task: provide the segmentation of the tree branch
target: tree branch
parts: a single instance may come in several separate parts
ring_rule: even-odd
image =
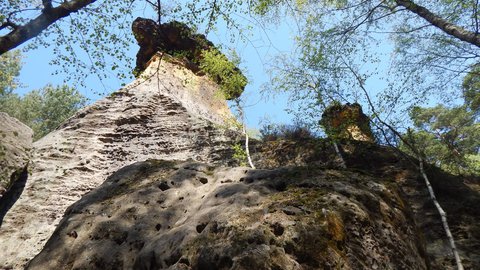
[[[53,8],[52,1],[53,0],[42,0],[42,3],[44,7],[43,12],[47,12]]]
[[[448,21],[433,13],[425,7],[416,4],[410,0],[394,0],[398,5],[404,7],[411,12],[416,14],[444,32],[458,39],[476,46],[480,48],[480,35],[474,32],[469,31],[462,27],[454,24]]]
[[[51,1],[47,0],[43,0],[44,8],[41,14],[34,19],[23,25],[17,27],[9,33],[0,37],[0,55],[11,50],[25,42],[39,35],[41,32],[60,19],[69,15],[97,1],[95,0],[74,0],[67,2],[63,2],[62,4],[55,8],[51,6]]]

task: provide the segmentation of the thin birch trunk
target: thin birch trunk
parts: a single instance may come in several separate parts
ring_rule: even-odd
[[[436,198],[435,194],[428,178],[424,170],[423,159],[419,157],[420,166],[420,170],[422,175],[424,179],[431,198],[441,217],[442,223],[448,239],[450,244],[450,246],[454,255],[458,270],[463,270],[464,268],[462,264],[461,259],[459,255],[452,235],[447,221],[447,215],[446,213],[438,202]]]
[[[340,164],[343,169],[346,169],[347,167],[344,159],[343,156],[342,156],[337,143],[334,140],[333,145],[335,150],[341,162]]]
[[[242,123],[243,127],[243,132],[245,136],[245,149],[247,157],[249,164],[252,169],[255,169],[255,167],[252,161],[249,150],[249,137],[246,130],[245,125],[246,124]]]
[[[424,170],[423,158],[415,145],[404,138],[397,130],[387,123],[381,119],[378,113],[377,113],[368,93],[361,78],[351,67],[347,65],[350,70],[354,75],[358,81],[359,85],[365,94],[372,111],[379,121],[394,133],[417,157],[419,161],[420,165],[420,171],[424,179],[428,189],[430,196],[436,207],[441,217],[442,223],[450,244],[453,253],[455,258],[458,270],[462,270],[465,268],[463,266],[455,244],[454,239],[449,228],[445,212],[440,205],[437,200],[432,187]],[[411,2],[409,1],[402,1],[405,2]],[[345,65],[347,63],[344,61]]]
[[[240,103],[240,101],[239,99],[235,99],[236,103],[237,106],[242,127],[242,131],[245,137],[245,152],[247,156],[247,159],[249,164],[252,169],[255,169],[255,167],[253,163],[250,155],[249,146],[249,137],[246,129],[243,109]]]

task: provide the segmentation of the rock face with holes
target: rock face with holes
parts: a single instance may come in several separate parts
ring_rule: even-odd
[[[404,160],[391,149],[364,142],[344,141],[340,143],[348,169],[341,169],[332,160],[336,153],[328,142],[311,140],[293,143],[285,142],[273,142],[257,149],[256,163],[265,169],[234,168],[194,162],[148,160],[127,166],[114,173],[99,187],[68,208],[59,226],[40,254],[31,261],[26,269],[298,269],[456,269],[440,220],[418,173],[408,160]],[[449,176],[435,168],[429,168],[428,172],[439,200],[449,214],[451,227],[466,269],[478,269],[480,265],[478,244],[480,239],[478,222],[480,197],[472,182],[467,183],[461,178]]]
[[[0,200],[4,193],[14,184],[21,172],[27,169],[27,165],[30,158],[30,153],[32,146],[33,131],[27,126],[16,119],[3,112],[0,112]]]
[[[25,188],[11,209],[0,217],[0,269],[129,269],[211,270],[348,269],[454,269],[455,265],[440,219],[413,161],[391,149],[373,144],[366,117],[356,104],[331,110],[324,123],[336,132],[336,139],[347,168],[340,168],[336,153],[328,140],[304,139],[296,141],[253,142],[251,151],[257,168],[233,167],[232,148],[238,134],[225,126],[231,116],[225,101],[217,95],[218,86],[178,61],[164,54],[157,54],[150,60],[147,68],[137,80],[123,89],[79,112],[55,131],[35,143],[27,177],[26,170],[22,175]],[[456,177],[446,174],[433,167],[428,167],[427,172],[438,199],[448,214],[450,225],[465,269],[480,269],[480,209],[479,180]]]
[[[224,168],[189,162],[183,163],[150,160],[125,167],[114,174],[101,186],[70,207],[60,225],[41,253],[32,261],[27,269],[269,269],[420,269],[426,269],[423,247],[408,209],[395,188],[389,188],[372,177],[353,172],[324,169],[307,172],[298,168],[266,170],[250,170],[246,168]]]
[[[39,252],[54,230],[68,206],[78,200],[89,191],[103,183],[106,177],[120,168],[138,161],[155,158],[169,160],[194,160],[216,164],[230,161],[232,141],[237,134],[227,128],[224,121],[232,116],[225,102],[217,93],[218,87],[205,76],[198,76],[179,64],[170,62],[168,57],[153,58],[143,76],[124,88],[108,97],[80,111],[55,131],[34,143],[34,150],[30,165],[30,173],[24,191],[16,203],[2,219],[0,231],[0,268],[20,268]]]

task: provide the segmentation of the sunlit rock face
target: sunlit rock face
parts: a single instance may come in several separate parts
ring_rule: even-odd
[[[456,269],[440,219],[429,197],[418,170],[393,149],[359,141],[339,141],[348,169],[343,169],[329,160],[336,155],[328,141],[309,140],[301,142],[269,142],[256,149],[255,163],[260,169],[241,167],[225,167],[207,163],[157,160],[138,162],[122,168],[113,174],[100,186],[69,207],[55,232],[39,255],[30,262],[27,269],[279,269]],[[480,265],[478,244],[480,239],[478,223],[480,196],[471,186],[475,183],[472,178],[467,186],[462,178],[451,176],[429,166],[427,171],[440,202],[449,215],[450,223],[465,269],[478,269]]]
[[[149,19],[138,17],[132,24],[132,30],[135,38],[140,48],[136,56],[136,66],[134,72],[135,76],[142,76],[142,73],[149,64],[149,62],[155,54],[164,55],[173,55],[177,61],[197,75],[204,75],[201,65],[205,51],[213,50],[223,55],[203,34],[199,34],[185,24],[177,21],[173,21],[161,24]],[[244,85],[241,88],[234,91],[230,91],[226,98],[231,100],[239,97],[244,89]],[[247,79],[239,69],[235,67],[227,77],[232,76],[237,76],[247,81]],[[224,79],[215,74],[210,78],[215,82],[220,85],[224,84]]]
[[[218,93],[218,86],[186,65],[185,61],[160,53],[154,55],[136,81],[108,97],[80,111],[55,131],[35,143],[29,174],[24,191],[11,209],[2,219],[0,230],[0,269],[129,269],[249,269],[455,269],[453,257],[439,217],[414,162],[393,149],[374,144],[366,117],[355,103],[342,112],[342,106],[323,117],[336,133],[336,141],[347,168],[340,167],[331,140],[309,139],[294,141],[252,142],[251,150],[257,169],[233,167],[232,148],[238,134],[228,129],[231,115],[225,102]],[[450,176],[432,166],[425,167],[439,201],[447,213],[452,231],[465,269],[480,269],[480,196],[478,192],[479,179]]]
[[[205,76],[195,75],[192,71],[165,57],[159,58],[154,57],[140,78],[120,90],[80,111],[55,131],[34,143],[33,156],[30,163],[30,173],[23,193],[3,219],[0,231],[0,268],[20,268],[39,252],[58,224],[68,206],[78,200],[85,194],[105,181],[106,177],[120,168],[138,161],[149,159],[180,160],[189,159],[216,164],[230,161],[232,140],[237,134],[228,129],[224,121],[232,116],[226,103],[217,92],[219,88]]]
[[[328,107],[322,115],[321,123],[325,128],[329,136],[335,137],[338,139],[351,139],[361,141],[373,142],[374,138],[370,126],[369,119],[363,112],[361,106],[357,103],[352,104],[347,104],[343,105],[337,104]]]
[[[6,113],[0,111],[0,200],[3,195],[14,183],[18,176],[26,167],[30,158],[30,152],[32,145],[33,131],[28,127],[15,118],[11,117]]]
[[[320,169],[307,171],[301,168],[282,168],[271,170],[251,170],[247,168],[226,168],[191,162],[184,163],[150,160],[122,168],[114,174],[101,186],[70,207],[60,225],[41,253],[30,264],[28,269],[255,269],[427,269],[423,255],[423,241],[416,232],[415,224],[396,188],[391,188],[369,176],[345,171]]]

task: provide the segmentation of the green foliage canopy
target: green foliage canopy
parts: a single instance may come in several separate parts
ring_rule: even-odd
[[[206,32],[211,31],[219,20],[226,23],[229,28],[240,28],[231,15],[236,12],[246,13],[247,9],[243,1],[239,0],[213,1],[194,1],[172,0],[166,1],[122,0],[78,0],[56,1],[46,0],[40,1],[22,0],[0,1],[0,55],[29,40],[26,50],[34,49],[40,46],[51,48],[55,58],[50,63],[59,67],[57,73],[66,74],[66,81],[72,81],[77,82],[84,87],[85,79],[94,76],[101,80],[105,78],[115,76],[122,80],[131,78],[134,60],[130,58],[132,54],[126,53],[134,42],[131,32],[131,24],[135,16],[150,14],[158,17],[158,24],[167,20],[179,20],[193,26],[206,25]]]
[[[329,0],[317,1],[295,0],[258,0],[254,9],[259,15],[282,17],[277,14],[281,12],[294,18],[299,30],[296,38],[298,47],[293,54],[277,58],[272,68],[273,80],[268,88],[284,90],[292,94],[292,101],[298,102],[302,107],[313,111],[315,106],[327,104],[335,100],[346,102],[366,102],[362,88],[372,78],[382,81],[387,87],[368,90],[371,95],[378,94],[377,110],[390,115],[394,112],[407,111],[413,106],[421,104],[432,97],[449,101],[461,96],[460,85],[462,79],[480,59],[480,43],[478,1],[444,0],[440,1],[418,0],[413,1],[397,0]],[[391,52],[378,51],[380,46],[391,47]]]
[[[450,108],[440,105],[430,108],[426,108],[416,107],[412,109],[410,115],[414,124],[415,130],[411,130],[407,137],[422,153],[428,161],[439,166],[445,170],[455,174],[466,173],[471,173],[480,174],[480,124],[476,120],[475,113],[469,110],[467,106],[461,106]],[[403,149],[409,151],[404,146]]]
[[[21,55],[19,51],[14,51],[7,53],[0,56],[0,97],[1,97],[10,93],[18,86],[17,76],[19,75],[21,67]]]
[[[200,68],[206,73],[215,81],[220,84],[220,89],[226,99],[231,100],[239,97],[243,91],[248,82],[246,78],[239,69],[240,59],[235,53],[231,60],[230,60],[217,49],[213,48],[212,49],[203,51],[202,54],[203,57],[200,63]]]
[[[41,89],[32,91],[22,97],[13,93],[6,95],[0,99],[0,111],[6,112],[11,116],[16,118],[34,130],[34,140],[38,140],[58,127],[67,119],[86,104],[86,99],[76,89],[66,86],[53,86],[49,85]]]
[[[480,114],[480,66],[475,65],[471,70],[465,77],[462,85],[465,102],[468,107],[472,110]]]

